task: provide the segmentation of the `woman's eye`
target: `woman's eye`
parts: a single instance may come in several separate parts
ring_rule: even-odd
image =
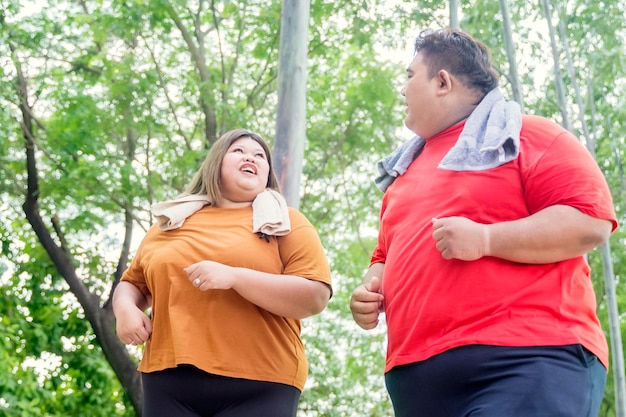
[[[257,152],[256,157],[263,159],[265,159],[265,154],[263,153],[258,153]]]
[[[234,151],[232,152],[239,153],[243,153],[243,150],[240,148],[236,148],[232,150]]]

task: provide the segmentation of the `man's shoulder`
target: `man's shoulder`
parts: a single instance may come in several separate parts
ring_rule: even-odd
[[[522,132],[526,132],[541,131],[546,132],[546,131],[558,133],[565,131],[565,129],[554,121],[546,117],[537,115],[524,114],[522,117]]]
[[[579,142],[575,135],[574,135],[563,127],[550,119],[542,116],[532,115],[522,115],[522,127],[520,133],[521,149],[529,147],[543,149],[550,147],[556,141],[565,141],[566,143],[573,142],[571,143]]]

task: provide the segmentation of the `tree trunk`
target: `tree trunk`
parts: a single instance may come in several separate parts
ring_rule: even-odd
[[[626,417],[626,381],[624,369],[623,344],[622,345],[621,331],[616,293],[615,277],[609,243],[608,242],[600,246],[601,251],[607,302],[608,309],[611,344],[612,364],[614,378],[615,392],[616,410],[615,417]]]
[[[450,24],[450,28],[455,29],[460,29],[459,15],[458,10],[459,12],[459,5],[457,0],[449,0],[449,6]]]
[[[515,45],[512,34],[512,28],[509,9],[506,0],[499,0],[500,9],[503,20],[504,41],[509,65],[509,81],[511,84],[512,92],[514,100],[518,103],[523,112],[523,96],[521,92],[521,88],[517,68],[517,63],[515,53]]]
[[[551,42],[551,46],[554,64],[555,82],[558,102],[562,117],[562,126],[569,131],[571,131],[571,126],[567,111],[567,104],[565,98],[565,93],[562,78],[560,67],[560,61],[555,32],[555,29],[552,23],[551,13],[548,0],[541,0],[541,2],[549,32]]]
[[[281,188],[289,205],[298,209],[300,199],[299,190],[306,138],[306,72],[308,24],[310,5],[309,0],[283,0],[281,23],[278,80],[278,97],[275,141],[273,146],[274,166]]]

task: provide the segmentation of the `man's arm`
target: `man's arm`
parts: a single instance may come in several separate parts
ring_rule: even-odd
[[[572,207],[563,205],[555,205],[544,209],[532,215],[522,219],[491,224],[480,224],[463,217],[453,217],[433,219],[433,236],[437,248],[445,259],[476,260],[486,255],[520,263],[539,264],[557,262],[584,255],[608,240],[612,227],[611,221],[592,217]]]
[[[382,289],[382,280],[385,263],[374,263],[369,268],[364,278],[364,283],[358,286],[353,292],[350,301],[350,308],[354,319],[357,324],[364,329],[368,330],[376,327],[379,321],[379,315],[383,310],[383,302],[384,298],[381,293]]]

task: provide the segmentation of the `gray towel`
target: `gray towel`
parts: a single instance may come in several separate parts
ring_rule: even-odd
[[[412,162],[421,152],[426,142],[425,140],[418,136],[415,136],[408,141],[404,143],[392,153],[386,156],[377,163],[377,165],[380,175],[375,180],[375,184],[384,192],[389,185],[400,175],[404,174]]]
[[[440,169],[459,171],[479,171],[494,168],[517,158],[519,151],[519,145],[521,126],[521,112],[520,107],[516,102],[505,100],[499,89],[495,88],[487,94],[468,118],[458,140],[439,164]],[[426,141],[417,135],[378,162],[377,166],[380,174],[375,180],[376,185],[384,192],[389,185],[400,175],[404,174],[413,160],[421,153]]]
[[[501,165],[517,158],[519,151],[519,145],[521,126],[521,110],[517,102],[505,100],[500,91],[496,88],[487,94],[468,118],[457,142],[440,163],[439,168],[457,171],[476,171],[487,170]]]

